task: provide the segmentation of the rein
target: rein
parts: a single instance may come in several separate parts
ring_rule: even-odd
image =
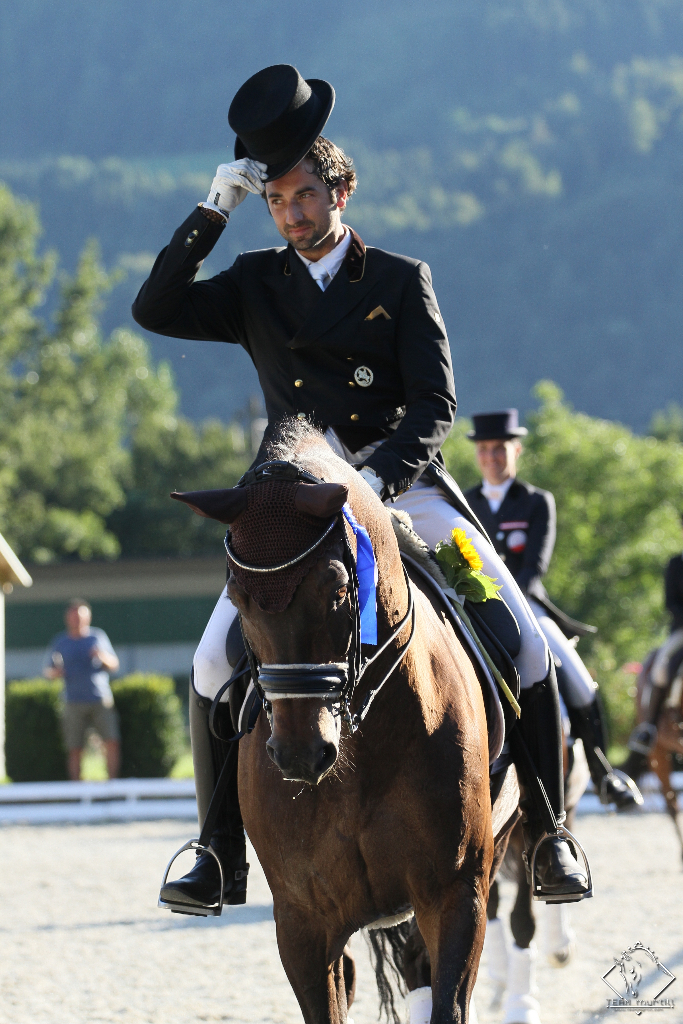
[[[283,563],[272,566],[256,566],[242,561],[235,556],[230,545],[230,533],[226,532],[225,545],[228,556],[239,567],[248,571],[267,573],[282,571],[301,561],[322,544],[337,525],[341,526],[345,550],[344,562],[350,578],[349,599],[351,604],[353,621],[349,661],[338,663],[259,664],[245,637],[240,615],[240,626],[253,682],[267,714],[272,713],[272,700],[314,698],[334,701],[340,707],[342,716],[352,734],[357,731],[368,712],[373,701],[405,656],[414,638],[416,615],[413,588],[404,566],[403,570],[408,594],[408,610],[373,656],[362,658],[361,615],[358,578],[354,556],[350,544],[343,511],[333,518],[323,533],[306,551]],[[357,687],[367,670],[371,668],[397,637],[410,620],[410,634],[406,642],[399,647],[396,658],[379,683],[367,693],[358,711],[353,713],[350,707]],[[324,482],[286,461],[272,461],[250,470],[240,481],[239,486],[271,478],[318,484]],[[231,678],[219,691],[213,703],[217,703],[225,690],[235,680]]]

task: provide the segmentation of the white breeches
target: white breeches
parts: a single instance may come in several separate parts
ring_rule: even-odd
[[[668,670],[669,662],[675,653],[683,647],[683,629],[676,629],[671,633],[667,639],[658,650],[650,673],[652,681],[656,687],[665,688],[668,684]]]
[[[595,699],[597,686],[577,652],[554,620],[550,618],[542,606],[531,598],[529,602],[548,643],[550,650],[561,662],[564,671],[558,678],[560,693],[568,707],[581,708],[592,704]]]
[[[517,619],[521,634],[521,650],[515,661],[524,690],[547,676],[549,659],[546,641],[532,610],[507,568],[494,549],[473,526],[452,507],[439,489],[425,481],[419,480],[395,501],[394,507],[405,510],[411,517],[415,530],[433,550],[438,541],[448,539],[455,527],[462,527],[471,539],[484,564],[484,572],[496,579],[503,587],[501,594]],[[224,589],[207,625],[194,657],[194,685],[199,695],[212,699],[220,687],[230,676],[232,669],[228,663],[225,651],[226,635],[237,612]]]

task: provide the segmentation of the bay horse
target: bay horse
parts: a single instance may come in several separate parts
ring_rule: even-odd
[[[382,922],[394,924],[414,915],[416,930],[431,962],[432,1024],[466,1024],[484,938],[489,887],[517,815],[518,789],[514,768],[505,769],[492,807],[486,712],[481,686],[470,657],[435,601],[404,571],[389,512],[355,470],[333,454],[322,435],[305,421],[286,420],[263,442],[252,483],[221,492],[201,512],[232,526],[226,542],[232,569],[227,592],[239,611],[243,636],[266,711],[239,744],[239,794],[244,824],[272,890],[279,954],[306,1024],[344,1024],[354,991],[354,967],[346,943],[357,930]],[[302,524],[326,540],[309,553],[310,568],[294,585],[293,597],[281,611],[264,610],[260,580],[271,569],[279,595],[296,557],[282,570],[264,562],[264,540],[281,530],[277,503],[295,505]],[[359,593],[356,572],[360,551],[359,532],[342,516],[345,508],[368,533],[376,561],[377,636],[374,659],[361,660]],[[408,990],[420,982],[406,971]],[[279,490],[267,481],[271,475],[283,485]]]

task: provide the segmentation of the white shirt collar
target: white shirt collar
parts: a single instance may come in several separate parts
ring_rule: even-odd
[[[510,477],[499,485],[490,484],[489,482],[484,480],[481,488],[483,496],[487,499],[491,511],[495,514],[499,509],[506,496],[509,489],[514,481],[515,477]]]
[[[339,270],[351,243],[351,231],[344,225],[345,234],[333,249],[318,261],[312,261],[306,258],[300,251],[296,250],[298,256],[306,266],[311,276],[321,288],[324,291]]]

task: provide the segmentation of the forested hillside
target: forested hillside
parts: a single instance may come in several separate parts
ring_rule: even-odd
[[[215,168],[233,142],[226,123],[229,100],[245,77],[269,63],[286,61],[334,83],[338,100],[327,130],[354,154],[361,182],[347,217],[367,241],[429,261],[452,342],[461,411],[515,404],[528,409],[530,388],[541,376],[555,379],[578,408],[643,429],[654,410],[679,400],[683,376],[682,309],[683,0],[481,0],[459,3],[368,0],[339,10],[300,0],[293,7],[254,0],[245,9],[211,0],[198,7],[173,0],[113,0],[107,5],[75,0],[5,0],[0,7],[0,175],[16,193],[39,200],[46,246],[55,246],[70,271],[87,236],[98,236],[107,264],[126,269],[127,279],[112,292],[104,326],[130,325],[129,304],[155,253],[207,189]],[[185,414],[229,418],[257,385],[244,355],[216,345],[157,340],[152,350],[174,364]],[[264,205],[251,198],[236,214],[205,271],[219,270],[241,250],[272,244],[276,239]]]

